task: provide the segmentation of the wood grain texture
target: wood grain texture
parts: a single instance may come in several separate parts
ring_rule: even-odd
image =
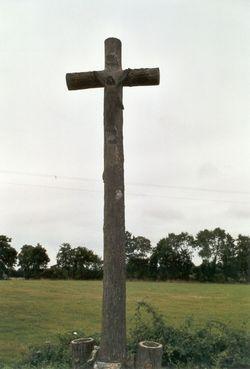
[[[96,72],[90,72],[70,73],[66,73],[66,81],[68,89],[71,90],[85,89],[103,87],[103,86],[97,77]]]
[[[109,72],[107,70],[90,72],[70,73],[66,74],[66,80],[67,86],[69,90],[75,90],[82,89],[97,88],[104,87],[107,83],[110,76],[114,76],[119,85],[119,79],[121,82],[122,86],[126,86],[130,87],[135,86],[142,86],[159,85],[160,79],[160,75],[159,68],[141,68],[140,69],[136,69],[114,70],[110,69]]]
[[[86,369],[86,364],[89,359],[94,348],[94,340],[91,338],[80,338],[72,341],[71,342],[70,347],[71,345],[72,359],[72,365],[73,369],[81,369],[85,368]]]
[[[123,364],[126,360],[126,314],[125,307],[126,303],[125,246],[124,172],[123,133],[123,107],[122,94],[123,86],[137,86],[158,85],[160,78],[159,68],[122,69],[122,52],[121,41],[115,38],[108,38],[105,42],[105,70],[79,73],[67,73],[66,80],[68,89],[73,90],[104,87],[104,171],[103,175],[104,185],[104,266],[103,289],[102,326],[100,349],[98,353],[98,361],[106,363],[119,362]]]
[[[107,85],[104,90],[104,171],[103,175],[104,185],[104,266],[103,289],[102,326],[102,333],[101,337],[100,350],[98,354],[98,360],[105,362],[124,362],[126,355],[126,318],[125,305],[126,301],[125,270],[125,226],[124,203],[124,165],[123,142],[123,121],[122,98],[122,86],[118,84],[114,80],[114,84]],[[121,70],[121,44],[119,40],[115,39],[107,39],[105,42],[105,68],[110,72]]]
[[[143,342],[139,342],[137,349],[135,364],[135,368],[138,369],[161,369],[162,358],[163,350],[163,346],[160,344],[156,342],[150,341],[141,341]]]
[[[144,86],[155,85],[159,85],[160,81],[160,75],[159,68],[142,68],[138,69],[128,69],[123,72],[127,72],[127,74],[122,83],[124,87],[125,86],[130,86],[128,87],[137,86]]]

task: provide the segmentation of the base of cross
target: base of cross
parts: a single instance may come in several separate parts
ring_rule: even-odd
[[[99,347],[94,345],[94,340],[91,338],[81,338],[71,342],[72,358],[72,368],[75,369],[161,369],[162,357],[163,351],[163,347],[160,343],[152,341],[142,341],[138,343],[137,350],[136,354],[132,355],[127,359],[126,363],[112,362],[106,362],[98,361],[98,353]]]

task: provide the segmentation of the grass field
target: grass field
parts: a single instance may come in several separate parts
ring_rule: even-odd
[[[40,343],[53,338],[56,333],[72,330],[82,329],[88,334],[100,331],[102,283],[98,281],[39,281],[11,280],[9,281],[0,281],[0,363],[9,363],[19,358],[27,349],[27,345]],[[177,325],[181,323],[186,316],[193,316],[198,323],[211,319],[219,320],[230,324],[235,327],[239,326],[242,321],[247,322],[247,329],[250,330],[250,285],[235,285],[186,283],[152,282],[127,282],[127,305],[128,327],[131,326],[136,303],[142,300],[149,302],[160,312],[164,315],[169,323]]]

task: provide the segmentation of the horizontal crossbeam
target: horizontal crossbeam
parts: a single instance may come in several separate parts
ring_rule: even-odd
[[[132,69],[120,70],[112,73],[104,70],[104,71],[95,72],[95,71],[90,72],[70,73],[66,74],[66,78],[67,86],[69,90],[74,90],[105,87],[103,86],[110,84],[110,77],[112,80],[115,75],[114,81],[121,81],[122,86],[126,86],[131,87],[136,86],[159,85],[160,79],[160,75],[159,68],[141,68],[139,69]]]

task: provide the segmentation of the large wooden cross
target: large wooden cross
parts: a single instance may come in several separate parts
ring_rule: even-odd
[[[102,321],[102,331],[100,349],[98,356],[99,361],[108,363],[117,362],[123,363],[126,357],[126,281],[125,258],[125,227],[124,204],[124,165],[123,142],[123,109],[122,94],[123,86],[159,85],[159,68],[128,69],[122,70],[121,59],[121,40],[114,38],[107,38],[105,42],[105,70],[77,73],[70,73],[66,75],[66,81],[69,90],[73,90],[104,87],[104,170],[103,174],[104,188],[104,261],[103,296]]]

